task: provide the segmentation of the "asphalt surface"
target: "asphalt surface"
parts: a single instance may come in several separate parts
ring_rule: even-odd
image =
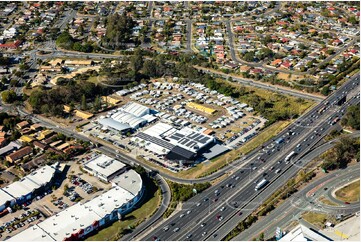
[[[284,137],[285,142],[277,145],[272,140],[273,144],[264,144],[265,149],[259,153],[260,160],[257,158],[253,159],[251,164],[234,173],[234,175],[189,200],[183,207],[183,211],[176,213],[169,221],[170,229],[166,231],[161,228],[155,230],[153,234],[144,238],[146,240],[153,240],[154,238],[162,240],[203,240],[208,239],[219,240],[235,227],[240,220],[246,217],[244,210],[247,211],[252,211],[276,189],[289,179],[286,178],[293,176],[303,166],[302,162],[296,164],[284,162],[284,157],[294,149],[299,154],[294,158],[297,160],[307,153],[311,147],[315,144],[335,126],[328,124],[328,119],[333,119],[342,112],[336,113],[340,107],[334,105],[340,99],[341,93],[345,91],[349,92],[352,88],[359,88],[359,77],[355,76],[332,95],[293,124],[286,130],[280,133],[279,137]],[[263,173],[268,172],[271,166],[277,169],[287,170],[287,174],[281,172],[275,176],[275,172],[270,172],[264,177],[270,182],[267,186],[272,188],[264,189],[261,191],[255,191],[255,182],[261,180]],[[341,107],[343,112],[350,103],[358,103],[359,99],[353,98]],[[317,111],[322,107],[328,108],[324,113],[320,114]],[[238,217],[237,212],[242,209],[243,215]],[[219,216],[223,217],[222,221],[219,221]],[[236,202],[237,209],[232,205]],[[198,225],[204,223],[204,228]],[[233,186],[227,187],[227,184],[232,184]],[[222,207],[226,208],[222,211],[220,211]],[[179,227],[178,233],[172,230],[178,230]],[[217,189],[218,197],[215,193]],[[280,164],[276,162],[281,160]],[[294,134],[290,136],[290,132]],[[261,162],[262,158],[265,162]]]
[[[231,240],[240,241],[249,241],[263,232],[266,239],[272,238],[275,234],[277,227],[279,227],[283,230],[289,226],[292,221],[299,220],[301,214],[306,211],[311,211],[332,214],[348,214],[357,212],[360,208],[360,204],[352,205],[345,205],[343,202],[341,206],[333,206],[335,207],[326,206],[317,201],[321,197],[325,195],[325,193],[335,190],[331,188],[347,183],[350,179],[358,177],[360,171],[359,164],[347,167],[345,170],[339,170],[313,182],[298,192],[294,194],[269,214],[257,222],[234,238]],[[308,196],[308,194],[312,194],[313,192],[315,196]],[[318,191],[313,191],[316,186]],[[323,189],[327,187],[327,192]]]
[[[167,209],[170,203],[171,199],[171,192],[169,187],[167,183],[160,175],[156,175],[155,178],[157,182],[161,189],[162,195],[162,200],[161,204],[159,208],[154,215],[152,215],[149,219],[142,223],[134,229],[131,233],[124,236],[119,240],[126,241],[135,240],[137,236],[143,232],[151,226],[158,222],[163,218],[162,216]]]

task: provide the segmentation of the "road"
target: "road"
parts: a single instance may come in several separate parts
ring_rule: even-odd
[[[325,195],[324,187],[328,187],[328,193],[335,189],[330,189],[330,187],[334,187],[340,184],[344,184],[350,179],[359,177],[359,164],[350,166],[344,170],[339,170],[311,183],[306,187],[294,194],[269,214],[254,224],[249,228],[231,240],[240,241],[250,241],[259,234],[263,232],[266,239],[272,238],[278,226],[283,230],[289,226],[292,221],[299,219],[301,214],[306,211],[312,211],[331,214],[347,214],[359,211],[360,206],[357,203],[356,206],[344,206],[330,207],[318,202],[318,199]],[[314,196],[307,196],[315,187],[319,187],[318,192],[313,191]]]
[[[169,187],[167,182],[159,175],[157,174],[155,178],[160,188],[161,188],[162,198],[161,204],[159,208],[156,213],[151,216],[152,217],[148,219],[135,228],[131,233],[124,236],[119,240],[126,241],[137,240],[137,236],[143,232],[151,226],[155,226],[155,222],[156,223],[162,220],[164,212],[166,211],[170,203],[171,199],[171,191]]]
[[[259,153],[259,159],[255,157],[249,165],[234,173],[234,176],[228,178],[216,185],[196,196],[183,206],[183,211],[177,213],[170,219],[169,224],[174,224],[170,230],[164,231],[160,228],[154,231],[153,235],[143,239],[150,240],[155,236],[162,240],[186,240],[187,234],[192,234],[191,240],[203,240],[213,236],[214,231],[218,230],[217,235],[215,239],[220,239],[230,231],[244,216],[235,216],[240,208],[247,211],[253,211],[256,206],[264,199],[269,196],[266,194],[259,197],[260,193],[254,190],[255,185],[254,182],[261,179],[264,171],[269,169],[272,165],[276,169],[290,170],[289,174],[293,175],[303,165],[286,164],[285,162],[277,163],[277,161],[282,160],[292,150],[296,150],[296,146],[299,142],[298,152],[300,153],[294,158],[299,159],[332,128],[327,122],[328,117],[335,117],[335,112],[340,107],[335,107],[334,103],[344,91],[349,91],[354,88],[358,88],[359,77],[355,76],[336,92],[293,124],[286,130],[275,138],[283,136],[286,141],[282,144],[277,146],[266,144],[263,153]],[[265,177],[270,181],[270,185],[278,187],[285,182],[278,179],[279,177],[283,177],[287,178],[283,172],[275,177],[274,173],[270,173]],[[317,111],[325,106],[328,110],[319,117]],[[230,219],[234,219],[224,227],[221,226]],[[234,202],[237,202],[238,208],[231,208]],[[216,219],[218,215],[224,218],[221,222]],[[315,130],[318,130],[319,138],[315,138]],[[190,211],[188,215],[180,216],[186,211]],[[203,222],[207,225],[203,227],[198,226]],[[222,207],[228,207],[223,211],[218,211]],[[174,228],[179,228],[179,232],[173,232]],[[354,97],[351,102],[359,102]],[[217,189],[219,194],[218,196],[214,193]],[[201,235],[206,231],[208,233],[204,236]],[[295,135],[289,135],[289,132],[295,133]],[[232,184],[233,186],[227,187],[227,184]],[[277,182],[272,182],[273,177]],[[260,160],[266,160],[265,164]],[[195,206],[200,202],[200,206]],[[342,109],[346,108],[347,103]],[[262,199],[254,199],[258,197]],[[254,172],[254,167],[257,167]]]
[[[289,88],[264,83],[259,81],[249,80],[220,72],[216,70],[195,66],[196,69],[201,70],[205,73],[211,73],[214,75],[218,75],[222,77],[226,80],[228,80],[228,78],[232,78],[233,82],[237,82],[246,86],[250,86],[260,88],[271,91],[289,95],[294,96],[300,98],[309,99],[313,101],[319,102],[325,99],[319,95],[317,95],[296,90]]]

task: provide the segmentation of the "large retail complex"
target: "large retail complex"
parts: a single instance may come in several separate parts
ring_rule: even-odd
[[[93,199],[83,203],[79,202],[33,226],[10,238],[11,241],[24,241],[28,240],[43,241],[82,240],[90,234],[90,233],[110,224],[112,222],[120,218],[131,210],[134,206],[142,197],[144,190],[143,183],[140,175],[133,170],[128,168],[122,163],[104,155],[100,155],[96,154],[90,161],[85,161],[83,165],[85,169],[95,176],[104,181],[110,181],[113,187]],[[105,167],[112,167],[109,170]]]

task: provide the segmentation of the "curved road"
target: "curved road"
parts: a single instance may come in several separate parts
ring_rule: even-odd
[[[124,235],[120,240],[125,241],[137,240],[136,237],[150,227],[160,220],[167,209],[171,200],[171,191],[167,183],[160,175],[156,175],[156,180],[159,185],[161,189],[162,195],[162,201],[160,206],[156,213],[151,216],[152,217],[148,219],[144,222],[139,225],[129,234]]]
[[[297,220],[302,213],[306,211],[311,211],[336,214],[348,214],[357,212],[360,208],[360,204],[338,207],[326,206],[317,201],[319,197],[323,196],[325,192],[323,188],[326,187],[334,187],[343,184],[354,177],[359,177],[360,168],[358,163],[343,170],[339,170],[329,174],[322,178],[313,182],[298,192],[293,195],[265,217],[251,226],[251,227],[232,239],[238,241],[250,241],[261,233],[263,232],[266,239],[273,237],[277,228],[277,227],[286,228],[293,220]],[[306,195],[314,193],[316,194],[313,196],[308,196]],[[316,187],[318,191],[314,191]]]

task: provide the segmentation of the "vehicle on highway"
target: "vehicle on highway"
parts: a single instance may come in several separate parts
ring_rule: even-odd
[[[272,171],[274,168],[274,166],[273,166],[268,170]]]
[[[203,227],[207,224],[205,223],[203,223],[202,222],[201,227]]]
[[[205,230],[202,234],[202,237],[204,237],[207,233]]]
[[[189,210],[188,209],[187,214],[189,214],[193,211],[191,210]]]
[[[213,238],[216,238],[217,236],[217,234],[213,234]]]
[[[180,230],[179,227],[177,227],[172,231],[174,232],[178,232]]]
[[[186,237],[186,239],[190,239],[192,236],[192,234],[188,234]]]
[[[224,211],[225,209],[224,205],[223,207],[221,207],[220,211]]]
[[[195,205],[198,207],[202,204],[199,202]]]
[[[168,231],[169,230],[169,226],[165,226],[163,229],[164,231]]]
[[[238,214],[240,217],[242,214],[241,210]]]
[[[255,191],[257,191],[266,185],[268,182],[266,179],[262,179],[256,186],[255,189]]]
[[[345,202],[345,204],[351,204],[349,202]]]
[[[185,216],[184,214],[181,214],[180,217],[181,218]]]
[[[278,169],[274,172],[277,174],[282,170],[280,169]]]
[[[294,151],[291,152],[291,153],[286,156],[285,161],[287,162],[294,156],[298,154]]]

